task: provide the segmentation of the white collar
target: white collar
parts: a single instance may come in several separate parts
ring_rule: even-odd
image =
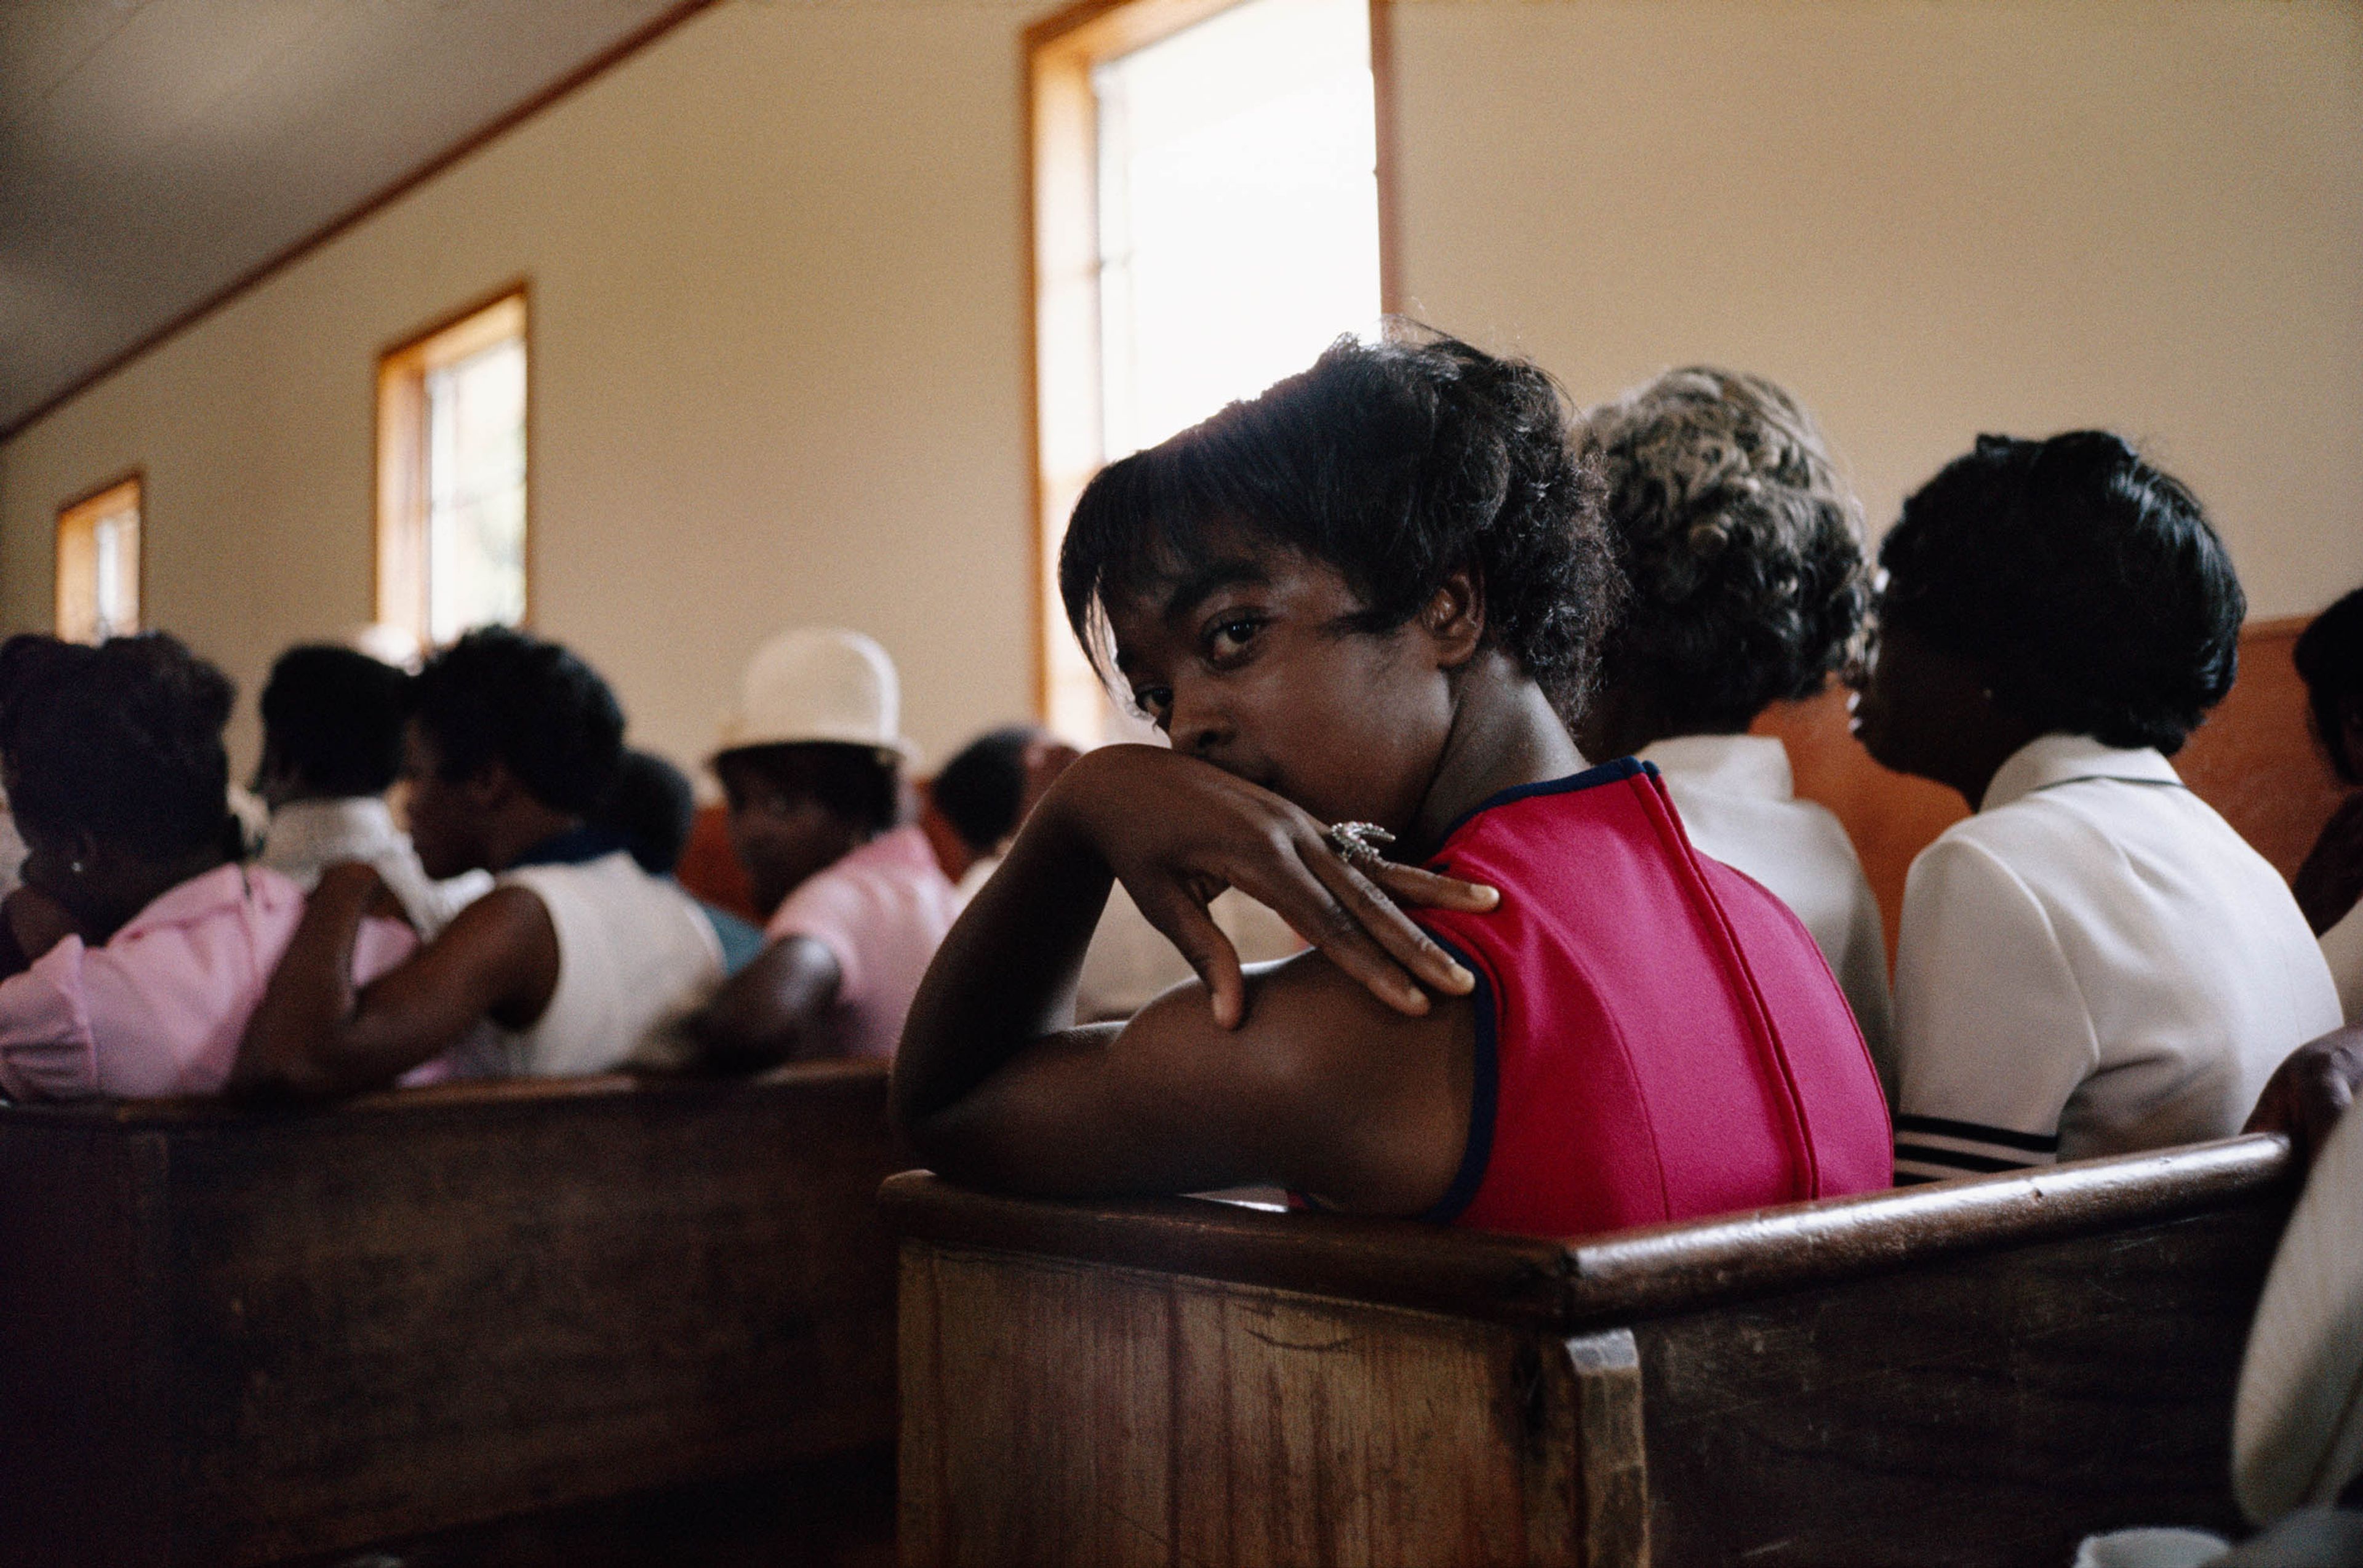
[[[287,859],[305,860],[325,850],[345,851],[346,858],[363,858],[397,850],[405,840],[385,801],[377,795],[299,800],[283,805],[271,814],[259,860],[269,865]]]
[[[1656,764],[1662,773],[1710,791],[1781,799],[1794,797],[1793,770],[1783,742],[1779,738],[1744,734],[1699,734],[1660,740],[1636,753],[1639,760]]]
[[[2182,781],[2166,758],[2153,748],[2117,749],[2085,734],[2049,734],[2027,743],[2004,762],[1989,785],[1979,809],[1985,812],[2008,805],[2039,790],[2080,780],[2106,779],[2147,784],[2180,785]]]

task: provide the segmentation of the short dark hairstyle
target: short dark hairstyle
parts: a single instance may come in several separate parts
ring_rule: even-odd
[[[2363,784],[2363,760],[2347,754],[2341,740],[2346,713],[2363,699],[2363,587],[2351,591],[2313,618],[2298,639],[2293,651],[2296,669],[2308,688],[2310,705],[2317,730],[2340,777],[2349,784]]]
[[[299,776],[306,787],[328,795],[347,796],[376,795],[387,790],[399,773],[410,675],[351,648],[305,644],[288,650],[275,662],[260,700],[266,748],[279,765]]]
[[[987,854],[1017,828],[1026,784],[1026,753],[1040,732],[1028,725],[998,728],[976,739],[944,764],[930,785],[930,799],[970,849]]]
[[[167,862],[227,840],[228,764],[221,735],[234,706],[235,688],[220,671],[166,633],[117,637],[94,648],[42,635],[19,635],[0,645],[0,761],[5,761],[11,809],[25,828],[55,839],[84,831],[150,862]]]
[[[1339,339],[1308,369],[1163,442],[1104,468],[1078,501],[1059,559],[1059,584],[1071,627],[1104,670],[1106,657],[1093,609],[1165,576],[1206,565],[1220,528],[1236,525],[1334,567],[1368,607],[1357,628],[1380,633],[1405,624],[1428,603],[1448,572],[1470,568],[1483,593],[1488,642],[1507,651],[1565,709],[1589,687],[1606,608],[1617,581],[1602,517],[1604,485],[1570,448],[1565,402],[1545,372],[1407,323],[1392,322],[1380,342]]]
[[[413,717],[439,752],[445,779],[465,779],[498,760],[538,799],[554,810],[578,814],[590,812],[606,792],[621,757],[625,717],[610,687],[592,667],[562,646],[506,628],[486,627],[470,632],[428,661],[413,685]]]
[[[588,817],[591,823],[622,837],[637,862],[652,875],[668,876],[675,873],[694,825],[695,805],[693,788],[687,776],[665,758],[649,751],[630,748],[624,751],[607,792]]]
[[[1986,435],[1908,499],[1879,557],[1888,574],[1879,614],[1979,668],[2003,708],[2045,731],[2088,734],[2109,745],[2175,751],[2233,684],[2246,600],[2228,555],[2193,494],[2113,434],[2086,429],[2039,441]]]
[[[899,763],[892,753],[860,744],[814,741],[776,743],[733,749],[716,757],[717,765],[726,761],[753,768],[783,794],[815,799],[826,810],[873,835],[894,827],[901,814]]]
[[[1669,735],[1743,729],[1769,703],[1813,696],[1854,651],[1869,599],[1859,508],[1807,413],[1773,383],[1757,376],[1694,366],[1674,371],[1587,414],[1578,425],[1577,450],[1600,462],[1608,487],[1607,519],[1629,587],[1614,630],[1603,640],[1600,675],[1603,689],[1631,689]]]

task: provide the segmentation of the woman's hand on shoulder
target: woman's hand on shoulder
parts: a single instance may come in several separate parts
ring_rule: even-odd
[[[2363,1026],[2349,1026],[2325,1035],[2295,1051],[2272,1075],[2242,1131],[2249,1133],[2276,1132],[2290,1136],[2302,1166],[2309,1166],[2343,1116],[2350,1114],[2358,1088],[2363,1088]]]
[[[365,862],[338,862],[323,868],[312,896],[318,897],[324,894],[356,900],[365,915],[412,925],[411,916],[385,884],[375,865]]]
[[[1238,955],[1206,907],[1229,886],[1265,905],[1381,1002],[1403,1015],[1419,1016],[1429,1010],[1428,990],[1459,996],[1471,991],[1474,978],[1402,912],[1399,903],[1474,912],[1495,907],[1499,891],[1392,862],[1361,870],[1338,856],[1325,836],[1326,825],[1273,792],[1200,761],[1158,747],[1118,744],[1086,754],[1058,780],[1027,826],[1076,832],[1090,840],[1148,920],[1172,941],[1207,987],[1216,1025],[1235,1029],[1246,1016],[1246,995]]]

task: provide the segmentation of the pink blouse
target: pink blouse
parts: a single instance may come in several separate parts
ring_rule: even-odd
[[[305,895],[289,878],[264,868],[225,865],[169,889],[96,950],[70,935],[20,973],[0,982],[0,1090],[21,1101],[213,1094],[226,1083],[246,1025],[305,911]],[[408,927],[373,917],[363,925],[355,948],[354,978],[363,984],[406,958],[417,944]]]
[[[820,942],[835,957],[840,978],[835,1003],[822,1024],[824,1055],[888,1059],[894,1055],[908,1010],[936,951],[959,913],[960,899],[920,828],[906,824],[863,844],[796,887],[775,912],[764,933],[769,942],[801,934]]]

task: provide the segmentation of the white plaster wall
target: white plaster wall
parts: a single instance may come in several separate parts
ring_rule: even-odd
[[[1012,6],[727,0],[19,434],[0,455],[0,617],[11,630],[49,626],[56,504],[118,468],[146,468],[148,621],[181,633],[254,690],[279,648],[370,616],[373,371],[378,352],[465,302],[520,275],[531,281],[532,615],[538,628],[578,647],[614,680],[640,739],[689,762],[704,755],[739,663],[772,628],[810,620],[846,623],[880,638],[903,668],[907,728],[938,759],[982,722],[1028,713],[1033,703],[1019,30],[1025,13]],[[251,757],[251,702],[235,736]]]
[[[515,276],[532,282],[534,618],[611,674],[644,741],[694,761],[741,660],[774,627],[831,619],[876,634],[904,667],[909,728],[934,756],[1033,702],[1019,41],[1033,0],[727,0],[0,447],[0,624],[46,628],[57,505],[135,463],[148,473],[148,607],[253,688],[277,649],[369,613],[372,370],[380,350]],[[1986,428],[2028,433],[2102,422],[2141,437],[2214,508],[2262,616],[2310,611],[2363,575],[2363,5],[2339,0],[1397,0],[1392,16],[1400,278],[1415,311],[1486,343],[1529,351],[1588,400],[1675,363],[1706,359],[1770,373],[1819,411],[1883,527],[1905,490]]]
[[[1717,362],[1772,375],[1812,406],[1855,473],[1875,529],[1891,524],[1903,494],[1985,430],[2034,436],[2089,424],[2120,428],[2196,488],[2228,539],[2258,617],[2307,613],[2363,579],[2363,7],[2346,0],[1481,0],[1409,4],[1394,6],[1402,284],[1411,311],[1491,345],[1522,347],[1589,402],[1681,362]]]

